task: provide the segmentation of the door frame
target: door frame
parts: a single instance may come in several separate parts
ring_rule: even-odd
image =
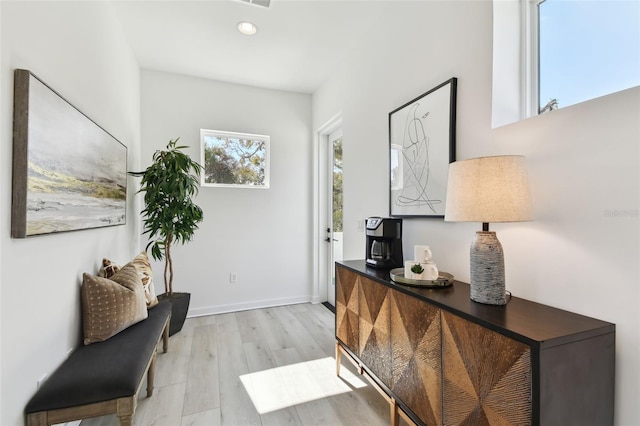
[[[342,126],[343,121],[341,112],[330,119],[315,132],[314,139],[314,157],[313,166],[314,170],[313,223],[313,280],[312,303],[321,303],[327,301],[328,283],[330,278],[326,266],[330,253],[330,245],[325,242],[329,208],[327,203],[328,179],[329,167],[327,167],[328,155],[328,140],[331,133]]]

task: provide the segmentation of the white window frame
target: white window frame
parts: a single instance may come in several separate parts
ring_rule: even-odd
[[[525,118],[533,117],[539,114],[539,77],[540,73],[539,64],[539,17],[538,6],[546,0],[522,0],[521,15],[522,41],[523,45],[521,48],[521,68],[523,73],[522,80],[523,81],[521,98],[523,103],[522,110]]]
[[[264,168],[265,172],[264,181],[262,185],[252,184],[239,184],[217,183],[206,182],[206,175],[203,169],[201,176],[201,186],[206,187],[246,188],[249,189],[269,189],[270,185],[270,136],[264,135],[246,133],[223,131],[204,129],[200,129],[201,153],[201,164],[205,169],[205,137],[210,136],[227,139],[231,138],[236,139],[244,139],[259,140],[265,142]]]
[[[539,68],[537,52],[538,46],[538,18],[537,7],[543,0],[493,0],[493,58],[492,81],[492,128],[498,127],[537,115],[538,111],[538,82]]]
[[[492,129],[545,113],[539,109],[548,110],[558,109],[550,103],[547,109],[541,103],[540,95],[539,32],[539,6],[546,0],[493,0],[493,57],[492,80]],[[585,102],[594,98],[590,97],[578,102],[568,104],[563,107]],[[597,96],[604,96],[614,92],[614,90]]]

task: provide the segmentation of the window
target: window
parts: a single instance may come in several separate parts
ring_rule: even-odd
[[[202,186],[234,187],[247,188],[269,188],[269,148],[270,136],[201,129],[201,164],[203,165]]]
[[[538,3],[538,22],[539,98],[538,109],[540,113],[560,107],[564,107],[629,88],[640,84],[640,2],[625,0],[571,1],[563,0],[543,0]]]
[[[493,0],[492,127],[497,127],[536,115],[540,112],[567,106],[639,85],[640,79],[640,2],[636,0]]]
[[[333,168],[332,173],[333,177],[332,182],[332,196],[333,232],[343,232],[343,171],[342,152],[343,140],[341,135],[330,141],[332,145]]]

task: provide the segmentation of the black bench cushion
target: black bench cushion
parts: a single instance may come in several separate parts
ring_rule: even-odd
[[[25,413],[29,413],[71,407],[110,400],[134,395],[146,371],[147,366],[163,330],[163,326],[171,311],[171,304],[164,301],[149,310],[148,318],[122,331],[106,341],[78,347],[42,385],[26,406]]]

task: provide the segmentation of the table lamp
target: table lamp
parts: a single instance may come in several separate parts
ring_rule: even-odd
[[[532,220],[532,206],[527,174],[525,169],[523,156],[501,156],[483,157],[454,162],[449,165],[449,169],[445,213],[445,221],[462,222],[482,222],[482,231],[477,232],[470,250],[470,298],[476,302],[494,305],[506,305],[505,276],[503,250],[495,232],[489,232],[489,222],[511,222]]]

